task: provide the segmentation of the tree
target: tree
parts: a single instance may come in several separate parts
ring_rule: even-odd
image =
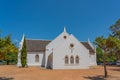
[[[102,36],[96,38],[94,43],[98,46],[96,47],[100,47],[101,48],[103,52],[103,56],[104,68],[104,73],[105,77],[107,77],[107,73],[106,64],[105,58],[106,60],[106,50],[107,52],[106,39]]]
[[[26,41],[24,36],[24,38],[22,47],[21,54],[21,61],[22,67],[25,67],[27,64],[27,54],[26,45]]]
[[[120,19],[118,19],[115,23],[115,25],[114,23],[111,27],[110,25],[110,31],[111,29],[112,33],[111,35],[119,39],[120,39]]]
[[[3,43],[2,47],[2,51],[4,58],[3,58],[7,63],[8,65],[9,63],[13,58],[14,60],[14,57],[11,57],[12,54],[17,55],[18,49],[12,42],[11,39],[11,35],[6,36],[4,39],[3,37],[3,42],[1,43]],[[15,56],[15,58],[16,58],[16,57]]]
[[[11,35],[7,35],[9,36],[5,36],[4,38],[0,38],[0,60],[5,60],[7,63],[8,65],[10,61],[15,61],[16,63],[17,59],[17,55],[18,49],[15,45],[16,44],[13,44],[11,39]],[[13,57],[13,55],[14,55],[14,56]]]
[[[16,60],[17,56],[17,52],[18,52],[17,48],[12,44],[5,46],[4,51],[4,60],[8,62],[7,63],[8,65],[10,61],[15,60]]]
[[[95,41],[96,42],[94,42],[98,49],[97,50],[97,54],[98,54],[100,55],[96,57],[100,57],[101,60],[101,54],[99,53],[101,53],[99,48],[101,48],[103,53],[104,70],[105,76],[106,78],[107,76],[106,61],[117,61],[115,60],[120,59],[120,19],[118,19],[115,24],[114,23],[111,27],[110,25],[110,29],[112,33],[113,34],[111,34],[106,38],[105,38],[102,36],[96,38]]]
[[[97,47],[101,48],[103,52],[103,56],[104,70],[104,74],[106,78],[108,74],[107,72],[106,63],[107,56],[114,48],[117,44],[116,40],[117,42],[116,38],[115,38],[111,36],[107,37],[109,38],[103,38],[105,37],[101,36],[96,38],[94,43],[96,43],[94,44],[98,46]]]

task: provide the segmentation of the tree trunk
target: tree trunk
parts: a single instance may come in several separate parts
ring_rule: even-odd
[[[104,69],[104,73],[105,79],[108,75],[106,65],[106,54],[105,52],[103,57]]]
[[[7,60],[7,65],[9,65],[9,60]]]

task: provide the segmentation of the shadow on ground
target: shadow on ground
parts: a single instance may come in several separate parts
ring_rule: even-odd
[[[13,80],[15,78],[13,78],[9,77],[11,78],[4,77],[0,77],[0,80]]]
[[[119,71],[120,73],[120,69],[111,69],[109,70],[115,71]]]
[[[116,76],[115,74],[115,76],[111,75],[107,75],[109,76],[106,78],[102,75],[97,75],[99,76],[92,76],[84,77],[85,79],[90,80],[120,80],[120,76]]]
[[[92,80],[107,80],[103,77],[105,76],[100,75],[98,76],[92,76],[84,77],[85,79]]]

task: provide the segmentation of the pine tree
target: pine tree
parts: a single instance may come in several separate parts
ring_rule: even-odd
[[[26,42],[25,37],[23,43],[23,44],[21,52],[21,61],[22,67],[26,67],[27,63],[27,53],[26,46]]]

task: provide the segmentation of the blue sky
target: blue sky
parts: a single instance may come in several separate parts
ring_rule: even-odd
[[[0,29],[2,32],[2,36],[4,36],[8,34],[12,34],[12,38],[14,42],[16,40],[20,41],[21,38],[23,33],[25,34],[27,38],[40,39],[46,39],[51,40],[53,39],[63,31],[64,26],[66,26],[67,32],[74,35],[78,40],[83,41],[87,41],[88,38],[93,42],[96,37],[99,36],[103,35],[107,36],[110,32],[109,30],[109,26],[115,23],[120,17],[120,0],[0,0]]]

